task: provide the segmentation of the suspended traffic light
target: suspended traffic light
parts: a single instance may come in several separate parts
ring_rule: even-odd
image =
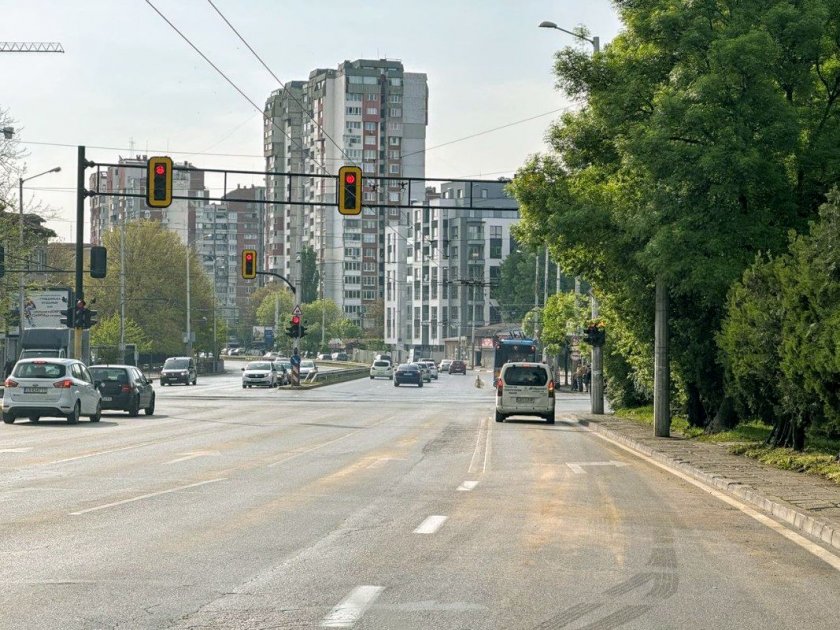
[[[149,159],[147,163],[147,204],[151,207],[164,208],[172,204],[172,195],[173,163],[171,158],[167,156],[157,156]]]
[[[91,278],[105,278],[107,269],[107,249],[102,246],[92,246],[90,252],[90,272]]]
[[[250,249],[242,250],[241,273],[243,279],[253,279],[257,276],[256,263],[256,250]]]
[[[359,167],[351,166],[342,166],[339,170],[338,183],[338,206],[339,212],[343,215],[357,215],[361,213],[362,199],[362,172]]]

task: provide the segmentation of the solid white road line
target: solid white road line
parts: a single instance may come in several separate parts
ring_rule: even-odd
[[[585,474],[585,472],[581,466],[577,464],[573,463],[567,463],[567,465],[574,473],[579,474]]]
[[[167,462],[164,464],[172,464],[181,462],[204,456],[219,456],[221,452],[217,451],[197,451],[188,453],[184,456]]]
[[[141,448],[155,443],[150,441],[123,447],[94,452],[83,455],[37,464],[41,466],[46,466],[75,461],[97,456],[134,449]]]
[[[16,448],[0,449],[0,453],[20,453],[27,452],[33,450],[33,447],[19,447],[21,448]]]
[[[208,484],[226,480],[228,478],[219,478],[177,487],[157,492],[142,495],[128,499],[98,506],[70,513],[70,515],[79,515],[121,505],[153,497],[175,492]]]
[[[447,516],[433,515],[428,517],[422,522],[420,526],[415,529],[413,533],[422,534],[435,534],[438,530],[448,518]]]
[[[680,471],[669,467],[631,448],[593,430],[586,429],[598,437],[619,447],[637,457],[678,477],[737,509],[811,553],[831,566],[836,570],[840,571],[840,558],[817,544],[796,533],[769,517],[753,509],[740,501],[701,482]]]
[[[457,491],[470,491],[474,489],[478,485],[478,481],[468,480],[470,481],[464,481],[457,489]]]
[[[353,626],[362,616],[366,610],[381,593],[384,587],[378,586],[363,585],[356,588],[322,620],[321,627],[340,628],[348,628]]]

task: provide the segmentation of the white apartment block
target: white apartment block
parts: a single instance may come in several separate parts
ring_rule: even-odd
[[[239,258],[238,217],[237,213],[230,210],[227,205],[213,203],[199,208],[196,214],[196,236],[194,248],[205,272],[213,284],[216,301],[216,317],[232,324],[239,319],[239,306],[237,302],[237,286],[240,282]]]
[[[300,274],[296,254],[307,245],[316,250],[320,280],[319,294],[338,303],[348,318],[364,328],[382,328],[384,323],[365,316],[370,308],[384,298],[386,227],[399,225],[405,211],[400,209],[422,193],[422,182],[409,187],[408,182],[383,178],[425,177],[425,138],[428,119],[428,91],[426,74],[405,72],[401,62],[386,60],[359,60],[342,62],[337,69],[315,69],[306,82],[293,82],[271,94],[266,105],[265,148],[267,171],[305,173],[305,177],[267,176],[267,198],[272,201],[308,202],[313,205],[269,205],[266,220],[266,268],[279,272],[296,285]],[[357,218],[339,215],[336,206],[336,172],[344,164],[360,165],[364,175],[364,201],[369,204]]]
[[[510,227],[519,220],[518,203],[504,193],[504,182],[455,182],[441,185],[440,195],[427,195],[427,199],[409,210],[402,225],[389,227],[386,233],[385,294],[385,341],[396,351],[415,349],[415,356],[442,356],[445,346],[455,344],[465,352],[472,340],[475,328],[501,322],[500,306],[491,296],[491,286],[498,283],[500,266],[511,251]],[[482,206],[504,209],[498,210],[481,210]],[[467,210],[468,205],[478,209]]]

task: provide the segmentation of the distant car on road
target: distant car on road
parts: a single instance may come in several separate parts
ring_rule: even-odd
[[[420,367],[414,363],[409,364],[400,364],[394,372],[393,379],[394,386],[397,387],[403,384],[415,384],[419,387],[423,387],[424,378]]]
[[[191,357],[171,357],[166,359],[160,375],[160,382],[161,386],[174,383],[182,383],[185,385],[196,385],[197,381],[197,372],[195,362]]]
[[[424,382],[431,382],[431,374],[428,365],[420,361],[418,361],[413,363],[413,365],[416,365],[421,371],[422,378]]]
[[[451,359],[442,359],[438,367],[439,372],[448,372],[452,361]]]
[[[439,378],[437,365],[435,363],[432,359],[422,359],[421,362],[425,364],[428,369],[430,374],[430,378],[436,380]]]
[[[66,418],[69,424],[76,424],[81,416],[88,416],[91,422],[99,422],[101,415],[101,396],[87,367],[80,360],[61,358],[38,358],[19,360],[5,382],[2,406],[3,423],[12,424],[18,417],[28,417],[31,422],[38,422],[43,416]]]
[[[320,353],[315,357],[319,360],[331,360],[331,354],[329,353]]]
[[[290,359],[287,357],[278,357],[273,361],[278,378],[278,385],[288,385],[291,381],[291,371],[292,371]]]
[[[349,361],[349,356],[347,353],[343,352],[334,352],[331,356],[332,360],[337,361]]]
[[[466,365],[464,361],[460,360],[454,360],[450,363],[449,370],[449,374],[462,374],[466,375]]]
[[[274,363],[269,360],[262,360],[260,361],[252,361],[246,364],[242,369],[242,388],[249,388],[255,386],[260,386],[272,388],[277,386],[277,373]]]
[[[372,380],[378,377],[392,379],[393,377],[393,366],[389,361],[379,360],[375,360],[370,368],[370,379]]]
[[[94,365],[89,368],[95,384],[101,395],[101,408],[107,410],[124,410],[132,417],[138,416],[140,408],[144,410],[146,415],[153,416],[155,407],[155,394],[151,381],[146,378],[138,368],[128,365]]]
[[[301,362],[299,375],[301,381],[310,376],[310,374],[318,374],[318,369],[315,363],[312,359],[303,359]]]

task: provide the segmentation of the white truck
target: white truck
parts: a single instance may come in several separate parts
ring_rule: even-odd
[[[21,342],[21,350],[18,359],[42,357],[63,358],[72,356],[74,348],[74,341],[75,329],[61,328],[29,328],[24,330]],[[89,364],[90,351],[89,344],[89,330],[82,330],[82,361]]]

